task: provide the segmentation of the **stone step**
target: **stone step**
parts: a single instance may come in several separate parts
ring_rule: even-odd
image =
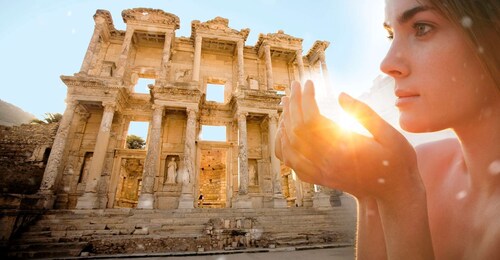
[[[37,258],[60,258],[75,257],[79,256],[82,251],[83,247],[82,248],[66,249],[65,248],[57,250],[51,249],[28,250],[18,251],[12,251],[8,252],[8,258],[28,259]]]
[[[15,251],[21,251],[50,250],[57,251],[64,247],[65,250],[69,249],[73,250],[74,249],[82,249],[88,244],[85,242],[54,242],[50,243],[38,243],[20,244],[14,245],[10,247],[10,250]]]

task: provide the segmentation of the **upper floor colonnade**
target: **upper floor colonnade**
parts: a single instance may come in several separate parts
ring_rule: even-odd
[[[137,8],[124,10],[122,16],[126,26],[126,30],[119,30],[114,27],[110,12],[98,9],[94,15],[95,27],[80,70],[80,75],[99,76],[108,76],[121,80],[123,85],[133,84],[137,77],[156,79],[156,84],[162,85],[178,81],[187,81],[205,84],[208,78],[212,77],[210,65],[204,62],[203,54],[208,53],[229,56],[233,65],[226,68],[215,78],[221,78],[235,86],[250,86],[249,79],[257,80],[261,90],[280,90],[292,80],[304,81],[313,74],[322,74],[326,87],[330,84],[324,53],[329,44],[325,41],[316,41],[307,54],[303,53],[303,40],[286,34],[281,30],[275,33],[260,34],[255,46],[245,45],[250,29],[235,30],[229,27],[229,20],[221,17],[203,22],[196,20],[191,22],[191,37],[176,37],[176,31],[180,26],[179,18],[175,15],[156,9]],[[276,76],[277,71],[286,66],[288,76]],[[135,78],[131,75],[136,74]]]

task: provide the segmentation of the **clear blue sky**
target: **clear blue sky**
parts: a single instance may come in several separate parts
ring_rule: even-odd
[[[383,0],[320,0],[316,1],[282,0],[233,1],[227,0],[196,1],[192,0],[133,1],[129,0],[87,0],[83,1],[71,0],[58,1],[34,0],[24,1],[3,1],[0,5],[0,68],[1,84],[0,99],[16,105],[40,118],[45,112],[62,113],[65,108],[66,87],[59,78],[60,75],[71,75],[78,72],[94,28],[93,15],[97,9],[105,9],[111,11],[116,29],[126,29],[121,16],[121,10],[138,7],[157,8],[176,15],[180,18],[181,28],[175,32],[177,36],[190,36],[190,24],[192,20],[206,21],[218,16],[228,18],[230,27],[239,30],[246,27],[251,30],[246,45],[254,45],[260,33],[273,33],[281,29],[286,33],[303,39],[304,55],[316,40],[328,40],[331,44],[327,51],[327,63],[332,81],[336,91],[345,91],[356,96],[368,90],[371,86],[373,79],[380,73],[378,67],[389,45],[382,27],[383,17]]]

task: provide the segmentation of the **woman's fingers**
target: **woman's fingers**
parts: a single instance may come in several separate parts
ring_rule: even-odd
[[[353,98],[345,93],[341,93],[339,96],[339,102],[343,109],[350,114],[354,115],[357,121],[359,121],[373,136],[373,138],[382,144],[386,144],[393,143],[395,139],[399,139],[402,135],[388,123],[384,120],[374,111],[370,107],[364,103]]]
[[[313,82],[311,80],[307,80],[305,84],[303,93],[302,98],[302,106],[303,120],[305,124],[306,124],[313,121],[319,117],[320,113],[319,108],[317,103],[315,99],[315,90]]]
[[[295,129],[299,128],[303,123],[302,104],[302,92],[300,83],[296,81],[293,81],[291,85],[291,93],[289,105],[289,109],[291,128]]]
[[[288,137],[285,132],[281,136],[281,142],[282,146],[281,150],[284,151],[282,155],[282,160],[285,165],[291,168],[298,174],[300,179],[307,182],[313,183],[318,182],[321,172],[319,168],[290,145]]]

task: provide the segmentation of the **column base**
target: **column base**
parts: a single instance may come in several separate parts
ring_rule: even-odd
[[[53,194],[52,191],[44,190],[40,190],[36,195],[35,197],[39,200],[38,201],[36,204],[37,209],[38,208],[45,209],[53,209],[54,207],[55,202],[56,198],[56,195]]]
[[[232,207],[235,208],[239,209],[248,208],[253,208],[252,202],[249,196],[247,195],[240,195],[238,194],[234,199],[233,197]]]
[[[87,192],[78,198],[76,206],[76,209],[98,209],[99,207],[99,202],[98,197],[96,193]]]
[[[285,198],[284,198],[282,194],[278,194],[273,197],[273,208],[287,208],[287,202]]]
[[[138,203],[136,208],[141,209],[153,209],[154,201],[154,194],[144,193],[142,194],[141,194],[138,200]]]
[[[313,207],[316,208],[331,208],[332,206],[330,202],[330,195],[322,192],[318,192],[314,194],[313,199]]]
[[[190,193],[182,193],[180,197],[179,198],[179,202],[178,209],[193,209],[194,207],[194,196]]]

